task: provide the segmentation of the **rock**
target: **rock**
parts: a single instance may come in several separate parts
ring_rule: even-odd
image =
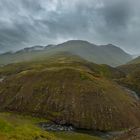
[[[39,122],[39,126],[44,130],[51,131],[74,131],[74,127],[70,126],[61,125],[52,123],[41,122],[40,124]]]

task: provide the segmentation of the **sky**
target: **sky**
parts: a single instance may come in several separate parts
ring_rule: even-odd
[[[132,54],[140,54],[140,0],[0,0],[0,52],[13,51],[21,49],[25,47],[29,47],[35,45],[59,44],[68,40],[80,40],[86,40],[95,44],[113,44],[119,47]]]

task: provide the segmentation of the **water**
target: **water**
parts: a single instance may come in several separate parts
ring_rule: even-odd
[[[3,82],[4,78],[0,78],[0,82]]]
[[[39,123],[39,125],[43,130],[50,131],[74,131],[75,130],[73,126],[69,125],[62,125],[51,123],[45,123],[41,122],[43,123]]]
[[[118,136],[124,133],[124,131],[119,131],[109,132],[95,131],[82,129],[74,128],[73,126],[69,125],[62,125],[51,123],[50,123],[43,122],[39,123],[39,128],[40,126],[42,130],[47,131],[58,133],[56,132],[60,133],[61,132],[68,132],[66,133],[71,132],[69,133],[73,132],[81,134],[87,134],[92,136],[96,136],[106,140],[107,139],[109,139],[115,136]]]
[[[140,100],[140,99],[136,92],[124,87],[123,87],[128,93],[129,95],[133,97],[137,100]]]

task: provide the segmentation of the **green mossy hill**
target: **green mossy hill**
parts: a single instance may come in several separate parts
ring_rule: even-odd
[[[22,72],[33,71],[31,70],[39,71],[45,69],[46,69],[71,68],[71,67],[77,69],[83,70],[83,69],[89,72],[91,72],[97,75],[98,77],[98,75],[113,79],[117,79],[125,76],[124,73],[119,70],[104,64],[100,65],[93,63],[87,61],[78,56],[70,54],[71,53],[64,52],[63,53],[59,53],[55,55],[52,55],[48,57],[42,58],[44,59],[40,58],[39,60],[36,60],[28,62],[17,63],[9,64],[3,67],[0,67],[0,76],[7,76],[15,74]]]
[[[117,72],[119,77],[122,73],[114,69],[107,66],[93,64],[76,57],[77,56],[67,56],[58,55],[50,58],[45,61],[31,62],[26,63],[12,64],[4,67],[0,69],[0,75],[6,78],[0,83],[0,109],[25,113],[36,115],[39,115],[55,122],[62,124],[70,124],[78,128],[80,128],[106,131],[113,130],[118,130],[136,126],[139,126],[140,122],[140,107],[139,102],[120,86],[116,83],[111,80],[110,75]]]
[[[139,64],[140,62],[140,56],[134,59],[127,63],[130,64]]]
[[[135,72],[140,71],[140,63],[138,64],[128,64],[117,67],[117,69],[121,71],[127,75],[133,73],[137,73]]]
[[[126,76],[118,80],[118,82],[124,86],[125,86],[133,90],[140,96],[140,64],[130,64],[126,65],[118,67],[120,71],[125,72],[126,74]]]

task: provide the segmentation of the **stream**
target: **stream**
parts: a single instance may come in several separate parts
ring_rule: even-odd
[[[93,136],[97,136],[102,138],[106,140],[115,136],[118,136],[124,133],[124,131],[118,131],[110,132],[94,131],[82,129],[74,128],[73,126],[69,125],[62,125],[51,123],[41,122],[38,124],[40,128],[44,131],[60,132],[69,132],[78,133],[87,134]]]

